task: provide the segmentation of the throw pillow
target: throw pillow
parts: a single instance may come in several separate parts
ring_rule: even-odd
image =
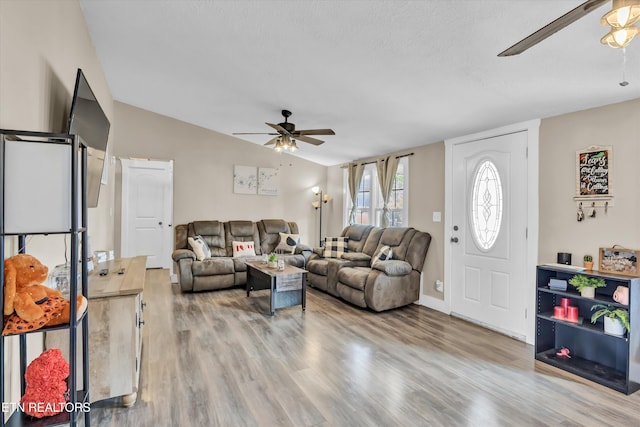
[[[239,241],[233,241],[232,244],[233,253],[233,257],[256,256],[255,249],[253,241],[245,241],[247,242]]]
[[[374,255],[371,260],[371,266],[373,266],[376,262],[381,261],[389,260],[392,259],[392,248],[388,246],[385,245],[380,248]]]
[[[279,234],[280,238],[280,242],[275,249],[276,252],[281,253],[289,253],[294,254],[295,248],[299,243],[300,239],[300,234],[289,234],[280,232]]]
[[[348,237],[326,237],[324,240],[324,247],[323,258],[340,258],[343,253],[347,252]]]
[[[188,242],[196,256],[197,260],[201,261],[212,256],[209,248],[202,236],[198,235],[192,237],[188,237]]]

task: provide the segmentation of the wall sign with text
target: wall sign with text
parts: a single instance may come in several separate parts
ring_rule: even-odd
[[[576,154],[576,198],[607,198],[613,196],[612,189],[612,147],[589,147],[589,148],[577,151]]]

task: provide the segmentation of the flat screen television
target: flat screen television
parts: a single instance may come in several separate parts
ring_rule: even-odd
[[[110,126],[110,122],[98,102],[81,69],[78,68],[68,123],[67,133],[78,135],[87,148],[87,206],[91,208],[97,207],[107,149],[107,145]]]

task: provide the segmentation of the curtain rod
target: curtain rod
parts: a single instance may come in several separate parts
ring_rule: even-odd
[[[405,157],[412,156],[415,154],[412,152],[405,154],[396,156],[395,158],[398,159]],[[375,160],[366,162],[360,163],[355,162],[358,164],[364,165],[376,163],[377,161],[378,160]],[[347,165],[342,165],[341,168],[348,168],[349,166],[349,164],[345,164]],[[384,161],[384,159],[381,160]]]

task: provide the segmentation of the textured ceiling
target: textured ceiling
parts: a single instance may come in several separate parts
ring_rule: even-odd
[[[622,79],[622,51],[602,46],[598,40],[607,32],[598,19],[611,7],[607,4],[517,57],[498,58],[496,54],[582,2],[569,0],[547,0],[315,1],[213,1],[79,0],[113,99],[230,135],[234,132],[270,132],[264,122],[281,122],[280,109],[288,108],[298,129],[333,128],[337,135],[324,137],[325,144],[317,147],[302,143],[296,155],[326,165],[383,154],[530,119],[547,117],[640,97],[640,41],[636,40],[627,48],[626,88],[618,84]],[[268,134],[244,138],[259,145],[269,140]]]

